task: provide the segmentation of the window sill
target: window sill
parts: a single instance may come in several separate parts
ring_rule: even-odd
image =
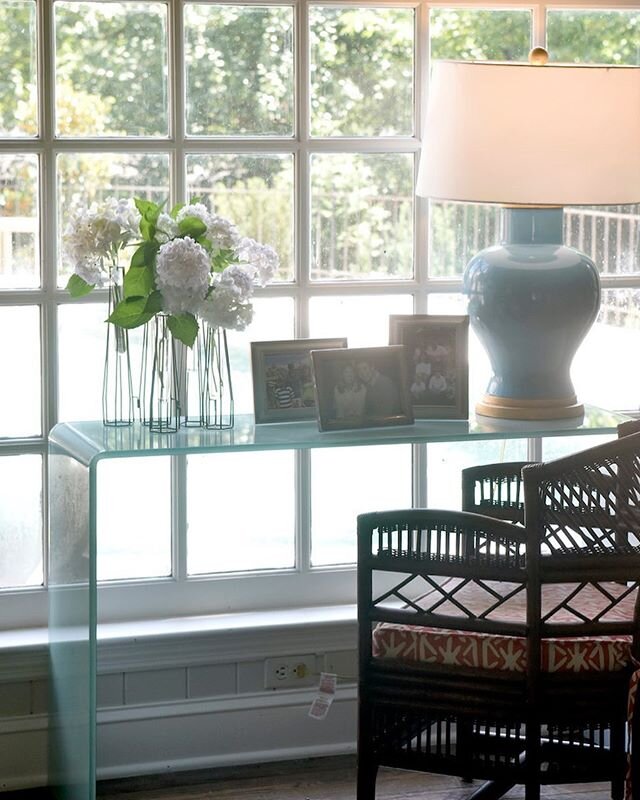
[[[125,670],[148,669],[151,663],[156,668],[168,668],[180,665],[212,664],[268,657],[287,653],[322,652],[356,648],[357,643],[356,632],[356,605],[351,604],[196,616],[108,623],[98,626],[98,669],[100,673],[111,673]],[[46,628],[0,631],[0,683],[46,676],[48,668],[48,633]]]

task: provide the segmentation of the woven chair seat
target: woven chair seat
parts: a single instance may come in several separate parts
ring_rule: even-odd
[[[507,671],[525,673],[527,667],[526,638],[430,627],[380,622],[373,630],[372,653],[374,657],[410,662]],[[590,636],[543,639],[541,649],[542,671],[549,672],[620,671],[629,665],[631,636]],[[633,620],[635,592],[629,593],[610,609],[610,601],[597,586],[588,584],[580,588],[575,584],[544,585],[542,597],[543,615],[548,614],[553,622],[576,623],[581,612],[590,617],[608,608],[601,618],[605,621],[620,622]],[[461,585],[460,579],[451,578],[442,587],[452,594],[456,602],[446,601],[439,606],[440,613],[464,618],[457,603],[475,614],[486,611],[489,596],[488,589],[499,590],[506,595],[517,586],[513,584],[486,582]],[[521,591],[508,599],[495,610],[486,614],[487,619],[524,623],[526,616],[526,593]],[[597,584],[613,597],[620,597],[627,588],[616,583]],[[439,596],[435,590],[420,597],[420,605],[424,606]],[[456,591],[456,582],[462,587]]]

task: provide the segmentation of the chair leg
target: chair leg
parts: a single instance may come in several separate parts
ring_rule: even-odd
[[[533,781],[525,783],[525,800],[540,800],[540,785],[539,781]]]
[[[626,760],[625,735],[625,723],[612,726],[610,733],[610,743],[613,766],[613,776],[611,782],[611,796],[612,800],[623,800],[625,791]]]
[[[357,787],[356,800],[375,800],[375,791],[378,768],[378,764],[373,764],[359,757],[357,767]]]

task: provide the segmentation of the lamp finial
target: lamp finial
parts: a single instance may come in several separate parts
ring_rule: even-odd
[[[549,53],[544,47],[540,46],[536,46],[530,50],[528,57],[529,63],[533,65],[546,65],[549,59]]]

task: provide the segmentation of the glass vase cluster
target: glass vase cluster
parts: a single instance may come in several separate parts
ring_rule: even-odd
[[[145,326],[143,337],[139,398],[141,422],[157,433],[175,433],[181,426],[223,430],[232,428],[234,423],[233,394],[230,363],[226,331],[202,321],[193,348],[187,348],[175,341],[169,330],[166,315],[159,314]]]

